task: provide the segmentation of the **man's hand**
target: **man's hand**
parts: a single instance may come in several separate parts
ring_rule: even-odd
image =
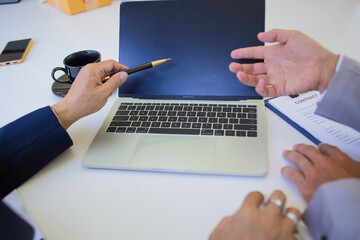
[[[313,146],[302,144],[298,144],[293,147],[293,150],[285,150],[283,153],[283,157],[295,164],[298,169],[288,166],[284,167],[281,171],[284,176],[291,180],[295,184],[306,201],[310,202],[316,191],[320,186],[321,184],[332,181],[345,178],[360,178],[360,162],[355,161],[335,147],[330,145],[320,143],[317,150],[317,148]]]
[[[235,59],[265,59],[264,63],[247,64],[231,63],[229,67],[230,71],[236,74],[238,79],[244,84],[250,86],[255,86],[258,93],[264,97],[271,97],[301,93],[313,90],[318,90],[322,92],[326,90],[334,74],[339,56],[326,49],[309,37],[297,31],[275,29],[270,31],[258,34],[258,39],[263,42],[268,43],[278,43],[273,45],[267,46],[250,47],[235,50],[231,53],[231,57]]]
[[[270,198],[272,201],[268,202],[263,209],[258,208],[263,204],[264,196],[259,192],[253,192],[247,195],[241,207],[234,215],[226,217],[221,221],[212,233],[209,239],[212,240],[255,240],[262,239],[272,240],[294,239],[293,235],[296,230],[296,223],[301,217],[299,210],[292,208],[288,208],[286,212],[294,217],[292,219],[282,215],[282,208],[284,205],[287,197],[280,191],[274,191]],[[281,206],[276,205],[281,203]]]
[[[114,90],[124,83],[128,76],[127,73],[119,71],[127,69],[127,67],[113,60],[110,60],[102,62],[89,64],[82,68],[66,96],[59,102],[51,107],[56,113],[60,120],[62,126],[66,129],[73,123],[81,118],[98,111],[103,107]],[[111,72],[120,72],[120,73],[115,74],[108,80],[104,83],[102,83],[101,79]]]

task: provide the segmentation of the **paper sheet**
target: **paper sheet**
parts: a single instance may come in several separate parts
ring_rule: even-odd
[[[322,142],[336,146],[351,157],[359,161],[360,161],[360,132],[331,120],[315,114],[315,111],[317,107],[317,102],[320,97],[320,93],[316,91],[312,91],[307,93],[299,95],[298,97],[294,98],[287,96],[275,98],[270,100],[269,103],[282,113]]]

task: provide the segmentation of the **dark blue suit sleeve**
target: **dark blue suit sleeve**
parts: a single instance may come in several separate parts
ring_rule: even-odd
[[[29,114],[7,125],[0,129],[0,198],[6,195],[29,179],[48,163],[67,149],[72,145],[72,141],[66,131],[60,124],[50,107],[45,107]],[[32,227],[10,210],[6,205],[0,202],[0,239],[13,239],[17,240],[32,239],[33,233]]]
[[[71,146],[73,143],[66,131],[60,124],[57,118],[52,111],[50,107],[44,107],[29,114],[7,125],[0,129],[0,195],[3,197],[19,186],[30,178],[51,161]]]

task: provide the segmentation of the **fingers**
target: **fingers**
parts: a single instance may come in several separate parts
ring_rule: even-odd
[[[213,240],[218,239],[257,239],[261,236],[266,236],[272,239],[293,239],[293,234],[295,231],[297,223],[301,216],[300,211],[294,208],[289,208],[286,215],[281,214],[286,200],[285,194],[281,190],[277,190],[272,193],[270,198],[272,201],[268,202],[263,209],[259,209],[264,197],[260,192],[253,192],[247,195],[240,210],[232,216],[226,217],[220,222],[212,233],[209,239]]]
[[[264,97],[275,97],[279,95],[276,89],[273,85],[268,85],[267,81],[266,68],[265,63],[245,64],[236,63],[232,62],[229,66],[230,71],[237,74],[236,75],[241,83],[248,86],[255,87],[256,92],[260,95]]]
[[[298,188],[302,186],[302,184],[305,180],[305,176],[300,172],[296,169],[292,167],[288,166],[286,166],[281,169],[281,174],[287,178],[295,184]]]
[[[266,75],[257,75],[247,74],[241,71],[238,71],[236,75],[239,81],[243,84],[249,86],[254,87],[258,85],[259,80],[263,80],[265,83],[266,85]]]
[[[284,193],[283,192],[279,190],[275,190],[272,194],[269,199],[269,201],[263,210],[265,214],[268,214],[272,216],[280,216],[284,205],[286,201],[286,197]]]
[[[234,73],[241,71],[245,73],[254,75],[261,74],[265,74],[266,72],[266,68],[265,63],[261,62],[252,64],[243,64],[232,62],[229,66],[230,71]]]
[[[255,75],[247,74],[241,71],[238,71],[236,75],[239,81],[243,84],[251,87],[255,87],[255,91],[260,95],[264,97],[274,97],[278,96],[276,89],[273,85],[268,85],[267,82],[267,75]]]
[[[96,63],[95,63],[97,68],[99,71],[101,75],[100,77],[104,77],[107,74],[115,72],[119,72],[128,69],[128,67],[124,65],[120,64],[120,63],[113,60],[107,60],[102,62]]]
[[[339,157],[346,155],[342,152],[336,147],[328,144],[320,143],[318,146],[319,151],[325,155],[331,158],[335,158],[336,159],[341,158]]]
[[[268,31],[266,32],[262,32],[258,34],[258,39],[263,42],[268,43],[275,43],[273,42],[285,43],[295,34],[299,35],[300,33],[296,31],[290,30],[273,29],[273,30]],[[238,49],[234,50],[231,54],[231,57],[235,59],[240,59],[244,58],[253,59],[264,59],[264,54],[266,47],[267,46],[259,46],[255,47],[250,47]]]
[[[351,158],[336,147],[328,144],[320,143],[318,146],[319,151],[327,157],[323,157],[326,158],[330,160],[329,162],[335,165],[337,170],[336,170],[339,175],[342,171],[341,177],[360,177],[360,162],[358,162]]]
[[[264,52],[266,47],[264,46],[258,46],[256,47],[249,47],[237,49],[232,51],[231,53],[231,57],[234,59],[264,59]]]
[[[278,42],[281,43],[286,43],[289,39],[292,34],[293,36],[294,31],[290,30],[273,29],[271,30],[266,32],[262,32],[258,34],[258,39],[263,42],[270,43]]]
[[[301,218],[301,214],[299,210],[291,207],[287,209],[285,216],[283,219],[283,231],[285,236],[287,236],[291,235],[296,231],[298,223]]]
[[[101,85],[101,89],[110,97],[111,93],[123,83],[125,82],[128,76],[127,73],[120,71],[126,70],[128,67],[117,62],[113,60],[107,60],[102,62],[96,63],[91,65],[91,67],[95,69],[96,79],[97,79],[97,83]],[[109,80],[102,84],[100,84],[101,82],[101,78],[102,78],[108,74],[112,73],[114,72],[120,72],[118,73],[114,74]]]
[[[264,197],[262,193],[255,191],[250,193],[246,196],[241,208],[258,209],[258,208],[262,202],[263,204]]]
[[[236,76],[241,83],[248,86],[255,87],[257,85],[258,81],[258,76],[254,75],[250,75],[240,71],[240,72],[237,73]]]
[[[313,165],[311,161],[304,155],[302,153],[295,150],[293,151],[289,150],[285,150],[283,153],[283,157],[285,158],[294,164],[304,173],[311,171],[311,170],[313,167]]]
[[[283,153],[283,157],[295,164],[299,171],[294,168],[290,167],[284,167],[281,171],[282,174],[289,179],[295,184],[306,201],[310,202],[315,192],[321,184],[330,180],[338,178],[337,173],[334,174],[334,170],[342,172],[340,168],[328,161],[328,158],[313,146],[302,144],[298,144],[293,147],[293,150],[285,150]]]
[[[286,196],[283,192],[279,190],[275,190],[270,197],[268,202],[263,211],[265,215],[269,216],[268,219],[280,219],[280,225],[281,225],[280,229],[281,235],[286,237],[283,239],[288,239],[290,235],[291,236],[292,236],[296,229],[298,223],[301,218],[301,214],[299,210],[291,207],[286,210],[286,214],[284,216],[282,213],[283,208],[286,202]],[[278,205],[281,204],[280,206]]]
[[[303,155],[310,161],[315,164],[316,164],[323,160],[323,154],[315,147],[310,145],[302,144],[296,144],[295,146],[294,144],[293,150]]]
[[[267,85],[266,77],[264,76],[259,76],[259,79],[257,84],[255,88],[256,92],[260,95],[264,97],[274,97],[278,96],[278,94],[275,87],[272,85]]]

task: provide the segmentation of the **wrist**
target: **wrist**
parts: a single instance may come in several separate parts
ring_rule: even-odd
[[[328,87],[329,86],[332,79],[336,72],[337,63],[338,63],[340,56],[334,53],[329,51],[326,55],[325,53],[323,64],[323,71],[318,88],[318,89],[321,93],[325,91]]]
[[[51,107],[63,128],[66,129],[70,127],[73,123],[77,121],[81,117],[77,117],[76,112],[73,111],[69,104],[66,103],[64,99],[63,99]]]

